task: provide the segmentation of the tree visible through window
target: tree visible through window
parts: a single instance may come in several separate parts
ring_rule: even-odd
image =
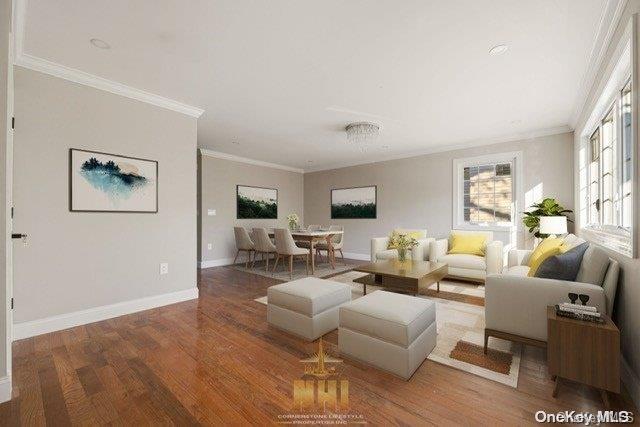
[[[463,170],[464,221],[473,224],[511,222],[512,214],[513,181],[512,176],[512,162],[501,162],[466,166]]]

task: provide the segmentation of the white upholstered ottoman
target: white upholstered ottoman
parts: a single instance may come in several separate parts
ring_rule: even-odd
[[[272,325],[310,341],[314,340],[338,327],[338,310],[339,306],[351,301],[351,286],[342,283],[310,277],[268,287],[267,321]]]
[[[339,312],[339,330],[338,345],[340,353],[370,364],[408,380],[436,345],[436,307],[434,302],[426,299],[384,291],[376,291],[340,307]]]

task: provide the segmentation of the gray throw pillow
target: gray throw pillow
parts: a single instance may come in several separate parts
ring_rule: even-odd
[[[582,243],[563,254],[552,256],[548,258],[543,262],[535,273],[535,277],[571,281],[575,281],[582,262],[583,256],[589,245],[588,243]]]

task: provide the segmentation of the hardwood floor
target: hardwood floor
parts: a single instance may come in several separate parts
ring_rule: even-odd
[[[200,299],[18,341],[13,344],[14,399],[0,406],[0,425],[138,425],[161,424],[191,425],[202,424],[273,424],[282,419],[278,416],[294,413],[292,381],[301,377],[304,369],[299,360],[312,354],[317,349],[314,345],[267,326],[266,307],[252,300],[265,294],[267,287],[277,282],[273,279],[245,273],[226,267],[201,270],[199,275]],[[603,408],[598,391],[575,384],[564,385],[557,399],[551,396],[554,384],[547,374],[544,350],[528,347],[523,353],[518,388],[514,389],[428,360],[424,362],[409,382],[356,362],[346,361],[342,373],[349,381],[350,414],[361,414],[370,424],[443,425],[535,424],[535,411],[559,412],[564,410],[595,411]],[[611,396],[612,409],[636,410],[626,396]],[[336,355],[337,331],[325,337],[325,348]]]

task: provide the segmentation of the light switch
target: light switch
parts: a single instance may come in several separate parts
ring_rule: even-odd
[[[208,209],[208,216],[216,216],[216,210],[214,209]]]
[[[212,250],[212,243],[208,243],[207,246],[208,250]]]

